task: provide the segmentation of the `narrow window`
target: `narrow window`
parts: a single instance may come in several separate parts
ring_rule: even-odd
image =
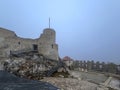
[[[52,50],[53,48],[53,43],[52,45]]]

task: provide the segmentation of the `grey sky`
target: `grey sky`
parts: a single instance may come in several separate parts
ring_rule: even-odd
[[[39,37],[42,32],[44,28],[48,27],[48,18],[51,17],[51,27],[55,29],[56,30],[57,38],[57,42],[59,45],[59,53],[61,57],[63,57],[67,55],[73,58],[73,59],[84,60],[90,60],[110,62],[120,63],[120,10],[120,0],[0,0],[0,27],[7,28],[11,30],[15,31],[18,36],[30,38],[35,38]]]

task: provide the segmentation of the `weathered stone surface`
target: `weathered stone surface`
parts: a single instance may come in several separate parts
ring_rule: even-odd
[[[39,81],[30,80],[22,78],[16,77],[16,76],[5,71],[0,71],[0,90],[58,90],[58,88],[48,83]]]
[[[56,67],[58,65],[58,61],[50,60],[48,59],[38,58],[38,60],[36,60],[32,59],[34,60],[29,59],[31,60],[27,60],[24,58],[13,58],[15,59],[10,59],[2,61],[3,66],[1,64],[1,69],[3,68],[3,70],[5,70],[14,74],[21,77],[25,77],[31,79],[36,79],[38,80],[45,76],[47,71],[48,71],[54,67]]]
[[[48,28],[44,29],[43,32],[39,38],[35,39],[27,39],[18,37],[14,32],[3,28],[0,28],[0,50],[1,48],[0,53],[0,57],[9,57],[10,53],[10,51],[14,51],[27,50],[38,50],[38,53],[41,54],[42,54],[47,57],[51,59],[58,60],[59,58],[58,50],[58,46],[55,41],[56,37],[56,34],[54,29]]]
[[[64,64],[60,59],[59,61],[47,58],[47,57],[42,55],[35,51],[26,51],[28,52],[24,51],[25,52],[18,51],[20,52],[12,52],[12,55],[11,53],[10,58],[5,58],[0,60],[0,68],[1,70],[5,70],[18,76],[27,78],[32,79],[38,80],[46,76],[51,76],[54,72],[58,71],[58,69],[62,67],[65,68],[64,66]],[[64,70],[65,71],[67,69],[64,69]]]
[[[58,71],[58,69],[63,67],[65,72],[66,70],[67,72],[67,70],[64,65],[64,64],[61,60],[57,61],[55,60],[49,59],[42,55],[35,52],[33,52],[29,51],[29,52],[16,53],[11,55],[11,57],[0,61],[0,65],[1,65],[0,69],[3,70],[5,70],[9,72],[13,73],[18,76],[22,77],[26,77],[30,79],[36,79],[38,80],[45,76],[51,76],[54,72]]]

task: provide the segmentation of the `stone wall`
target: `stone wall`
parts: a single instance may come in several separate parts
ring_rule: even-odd
[[[6,29],[0,27],[0,37],[4,37],[2,38],[9,37],[13,37],[17,35],[12,31],[10,31]]]
[[[5,56],[3,57],[8,57],[10,55],[10,51],[26,50],[32,50],[34,49],[34,45],[36,45],[36,49],[38,49],[39,54],[41,54],[51,59],[59,60],[58,59],[59,55],[58,54],[58,46],[55,41],[55,30],[54,30],[50,28],[44,29],[43,33],[41,35],[38,39],[27,39],[18,37],[14,32],[6,29],[0,28],[0,49],[1,49],[0,53],[0,57]]]

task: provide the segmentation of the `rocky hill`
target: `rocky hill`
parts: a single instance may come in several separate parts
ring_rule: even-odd
[[[42,55],[41,55],[36,52],[29,51],[31,52],[27,52],[17,53],[11,54],[10,58],[4,58],[4,59],[0,61],[1,65],[0,66],[1,66],[1,70],[4,70],[14,74],[20,77],[23,77],[31,79],[36,79],[38,80],[46,76],[51,76],[52,74],[53,73],[59,69],[59,68],[63,67],[63,63],[59,60],[60,61],[49,59],[47,58]]]

